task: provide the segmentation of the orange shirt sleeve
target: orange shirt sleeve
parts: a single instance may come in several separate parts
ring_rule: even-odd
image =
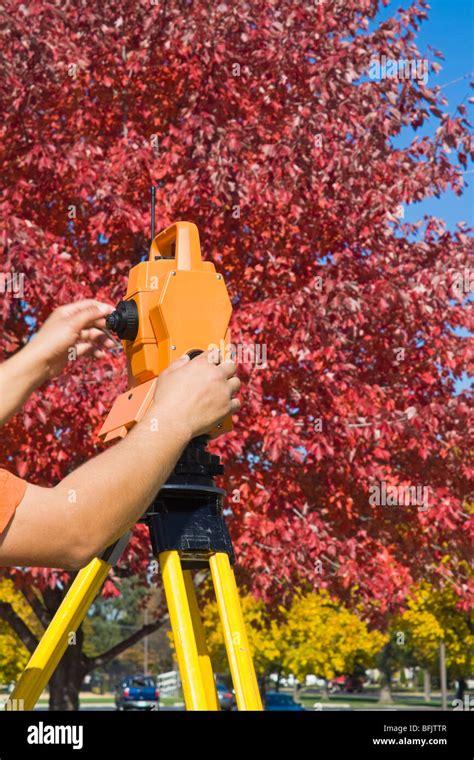
[[[12,517],[17,507],[23,498],[27,486],[27,482],[21,479],[4,469],[0,469],[0,534],[6,528]]]

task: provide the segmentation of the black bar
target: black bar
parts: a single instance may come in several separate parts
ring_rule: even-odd
[[[154,185],[152,185],[151,188],[151,243],[153,242],[155,235],[155,216],[156,194],[156,190]]]

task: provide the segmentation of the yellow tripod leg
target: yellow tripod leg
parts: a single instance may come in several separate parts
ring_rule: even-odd
[[[211,662],[206,643],[204,629],[197,601],[195,590],[191,573],[188,569],[183,572],[189,606],[193,623],[194,635],[196,642],[198,653],[199,664],[207,698],[207,710],[219,710],[220,708]]]
[[[112,566],[102,559],[96,558],[79,572],[29,661],[6,705],[6,709],[17,709],[32,710],[56,668],[68,645],[68,640],[71,633],[75,632],[85,617],[90,606],[100,589]]]
[[[183,689],[186,710],[208,710],[207,694],[201,670],[197,646],[194,636],[194,627],[184,578],[179,555],[177,551],[173,550],[159,553],[159,559],[166,599],[168,606],[176,653]]]
[[[262,704],[243,619],[234,573],[226,553],[216,553],[210,557],[210,566],[224,635],[225,643],[239,710],[262,710]]]
[[[130,532],[127,532],[124,536],[105,550],[100,557],[93,560],[78,573],[67,594],[43,636],[5,706],[7,710],[32,710],[55,670],[68,645],[70,634],[75,632],[85,617],[89,608],[100,589],[110,570],[120,557],[129,540]]]

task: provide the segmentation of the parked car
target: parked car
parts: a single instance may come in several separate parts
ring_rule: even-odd
[[[232,689],[228,688],[224,683],[220,682],[216,682],[216,687],[220,708],[222,710],[233,710],[236,706],[236,700],[235,695]]]
[[[115,702],[117,710],[127,710],[131,709],[144,710],[159,710],[159,691],[156,687],[153,678],[149,676],[127,676],[117,686],[115,696]]]
[[[343,675],[333,679],[328,682],[328,687],[329,693],[333,694],[345,692],[350,693],[362,693],[364,682],[361,676],[345,676]]]
[[[328,681],[327,686],[328,692],[331,694],[335,694],[340,693],[344,690],[346,678],[343,674],[342,676],[338,676]]]
[[[300,704],[296,702],[290,694],[278,692],[271,692],[266,692],[265,699],[265,711],[305,711],[305,708]]]
[[[345,686],[345,690],[349,693],[362,693],[364,684],[364,682],[361,676],[349,676],[346,680]]]

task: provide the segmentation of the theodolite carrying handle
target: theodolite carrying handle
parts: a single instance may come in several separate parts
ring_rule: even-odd
[[[202,264],[199,235],[198,229],[195,224],[187,222],[177,222],[164,230],[154,238],[150,250],[150,261],[156,261],[160,259],[175,259],[176,263],[176,269],[189,271],[203,269]]]

